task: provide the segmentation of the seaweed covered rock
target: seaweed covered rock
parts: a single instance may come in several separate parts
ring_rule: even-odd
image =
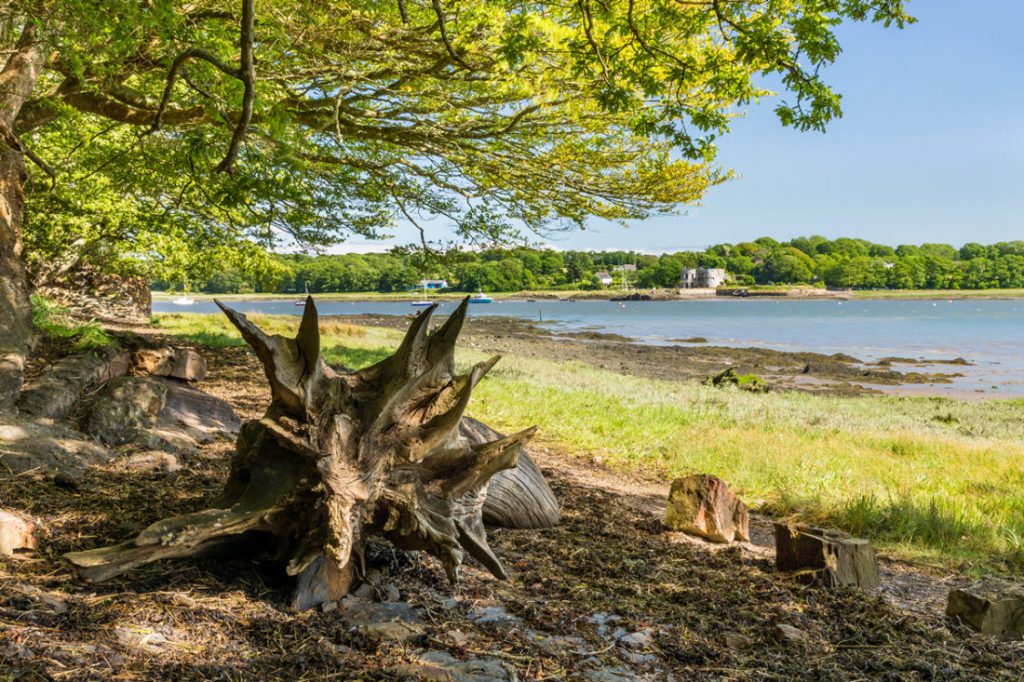
[[[709,377],[704,381],[704,385],[708,386],[717,387],[734,386],[739,389],[754,392],[767,392],[769,388],[761,377],[755,374],[741,374],[733,368],[729,368],[725,370]]]

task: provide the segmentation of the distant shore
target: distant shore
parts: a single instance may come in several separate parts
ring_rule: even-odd
[[[904,299],[929,300],[970,299],[1011,299],[1024,298],[1024,289],[934,290],[830,290],[814,287],[728,287],[726,296],[713,289],[634,289],[627,291],[606,289],[598,290],[553,290],[506,292],[488,292],[494,300],[609,300],[632,295],[649,296],[651,300],[665,301],[684,300],[731,300],[744,297],[731,292],[745,290],[750,297],[781,298],[800,300],[832,299],[841,300]],[[388,292],[331,292],[314,294],[315,299],[327,301],[381,301],[406,302],[424,299],[422,291]],[[215,298],[225,300],[287,300],[304,298],[305,294],[262,293],[222,294],[188,293],[195,300],[211,300]],[[465,297],[467,292],[447,291],[427,293],[426,298],[439,301],[458,300]],[[152,291],[153,300],[168,300],[181,296],[180,292]]]

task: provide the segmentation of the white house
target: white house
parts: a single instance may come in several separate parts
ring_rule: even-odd
[[[606,271],[599,271],[594,274],[594,279],[603,286],[611,286],[614,280],[612,276]]]
[[[446,280],[442,279],[439,280],[435,279],[424,279],[419,281],[419,288],[423,289],[434,290],[449,288],[449,285]]]
[[[725,270],[720,268],[686,268],[682,269],[681,288],[716,288],[724,284],[727,278],[727,274]]]

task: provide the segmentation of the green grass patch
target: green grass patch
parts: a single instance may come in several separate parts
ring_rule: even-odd
[[[34,294],[31,299],[33,324],[39,331],[52,340],[68,344],[73,351],[94,350],[113,346],[117,343],[95,318],[85,322],[81,322],[72,317],[68,309],[45,298]]]
[[[728,386],[722,388],[620,375],[579,363],[560,363],[508,355],[475,390],[469,412],[502,431],[513,431],[536,423],[540,440],[574,456],[599,459],[611,467],[665,479],[696,472],[722,476],[755,510],[832,525],[869,538],[889,553],[982,571],[1024,572],[1024,400],[971,402],[942,398],[865,397],[845,398],[788,392],[755,393]],[[398,331],[345,325],[324,321],[323,348],[328,361],[359,368],[385,358],[402,337]],[[224,317],[193,315],[161,315],[156,321],[162,330],[198,341],[209,337],[217,346],[243,343]],[[279,334],[295,330],[296,317],[251,316],[252,320]],[[458,354],[461,366],[484,359],[483,354],[469,349]]]

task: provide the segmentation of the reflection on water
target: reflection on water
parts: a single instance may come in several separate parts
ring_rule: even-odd
[[[989,395],[1024,396],[1024,300],[879,300],[875,301],[714,299],[706,300],[633,302],[587,301],[496,301],[492,304],[469,307],[471,316],[497,315],[544,321],[557,330],[589,330],[620,334],[653,344],[671,344],[676,339],[703,337],[712,345],[761,347],[788,351],[843,352],[868,361],[892,356],[928,360],[966,358],[973,366],[936,365],[920,371],[962,372],[968,376],[947,386],[957,392],[984,392]],[[406,302],[371,302],[319,301],[318,306],[322,315],[386,314],[411,315],[418,311]],[[298,315],[302,310],[292,299],[270,300],[232,300],[231,305],[243,312]],[[213,303],[206,300],[185,308],[166,301],[156,301],[154,312],[219,312]],[[438,313],[442,315],[454,309],[456,302],[443,302]]]

